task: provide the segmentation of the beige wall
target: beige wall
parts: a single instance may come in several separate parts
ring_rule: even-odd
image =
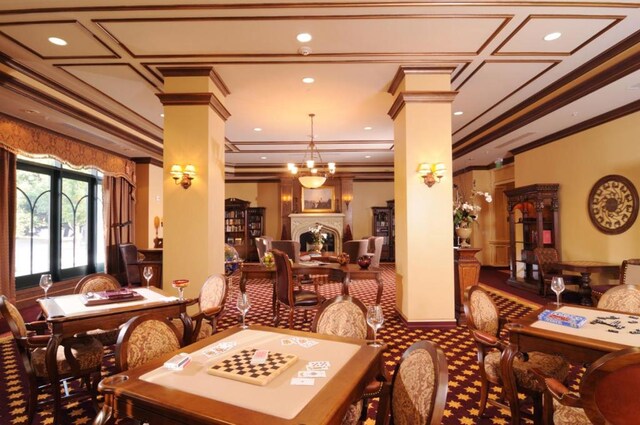
[[[281,229],[279,206],[279,183],[253,183],[225,183],[225,198],[235,198],[250,202],[252,207],[265,207],[265,235],[272,236],[276,239],[280,239]]]
[[[163,206],[162,169],[163,168],[149,164],[136,164],[136,200],[135,221],[136,225],[135,234],[135,243],[139,249],[150,249],[154,247],[153,240],[155,237],[154,216],[162,217]],[[159,237],[162,237],[162,227],[159,230]]]
[[[590,190],[597,180],[606,175],[619,174],[631,180],[637,189],[640,189],[640,149],[638,145],[638,135],[640,135],[640,113],[635,113],[614,121],[577,134],[516,156],[515,161],[515,187],[536,183],[559,183],[561,238],[561,255],[564,260],[596,260],[620,263],[624,258],[640,257],[640,219],[630,229],[619,235],[607,235],[597,230],[590,221],[587,209],[587,201]]]
[[[349,206],[352,213],[353,221],[352,233],[355,240],[363,237],[372,235],[372,212],[371,207],[378,206],[387,206],[386,201],[394,199],[394,182],[360,182],[356,181],[353,185],[353,199]]]

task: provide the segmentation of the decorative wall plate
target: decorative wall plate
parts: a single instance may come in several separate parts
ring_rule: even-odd
[[[588,202],[589,217],[596,228],[602,232],[608,234],[619,234],[624,232],[630,228],[634,223],[638,215],[639,203],[638,193],[632,182],[623,176],[617,175],[607,175],[596,182],[589,195]]]

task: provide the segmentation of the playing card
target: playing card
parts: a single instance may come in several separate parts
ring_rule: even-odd
[[[292,378],[291,381],[291,385],[295,385],[312,386],[314,385],[315,381],[313,378]]]
[[[323,371],[328,370],[330,366],[330,362],[326,361],[312,361],[307,364],[306,369],[309,371],[315,370],[318,371],[318,370]]]
[[[326,376],[326,371],[320,370],[308,370],[306,371],[299,371],[298,373],[298,377],[301,378],[325,378]]]
[[[312,340],[307,340],[303,342],[299,342],[299,345],[304,348],[310,348],[318,344],[318,341]]]
[[[216,356],[223,353],[228,351],[237,345],[236,341],[229,341],[227,342],[221,342],[207,348],[204,352],[205,355],[209,357]]]
[[[295,342],[290,339],[282,339],[281,342],[282,345],[285,346],[291,345]]]

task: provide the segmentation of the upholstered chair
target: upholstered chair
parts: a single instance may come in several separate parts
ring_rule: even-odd
[[[111,291],[120,289],[121,287],[120,283],[111,275],[104,273],[95,273],[83,277],[76,285],[74,292],[76,294],[87,294],[91,292]],[[94,337],[105,346],[110,346],[115,344],[117,340],[119,329],[109,329],[105,330],[101,329],[95,329],[82,334],[84,335]]]
[[[272,251],[274,257],[276,269],[276,300],[277,300],[275,325],[279,325],[280,315],[280,308],[283,306],[289,310],[288,321],[289,319],[289,329],[293,328],[294,311],[299,309],[304,310],[306,320],[306,311],[317,309],[324,300],[324,298],[318,292],[304,289],[296,289],[293,279],[292,266],[287,254],[275,248]]]
[[[350,263],[357,263],[358,258],[368,253],[368,240],[364,239],[354,240],[344,242],[342,247],[342,251],[348,254],[350,258]]]
[[[278,250],[283,252],[292,260],[296,263],[300,263],[300,242],[291,240],[273,240],[271,243],[272,250]]]
[[[640,314],[640,285],[625,284],[615,286],[605,292],[601,297],[597,305],[599,309],[610,310],[635,314]]]
[[[29,396],[27,403],[27,424],[33,423],[37,406],[53,404],[54,415],[59,415],[62,399],[74,398],[81,395],[86,395],[80,392],[62,397],[60,383],[67,380],[82,378],[93,400],[97,408],[97,385],[100,379],[100,371],[103,355],[103,345],[95,339],[90,337],[68,338],[60,345],[56,354],[56,363],[59,380],[53,381],[48,373],[45,357],[47,348],[51,335],[45,333],[47,329],[47,322],[36,322],[26,323],[18,310],[4,295],[0,295],[0,313],[6,320],[16,342],[28,380]],[[46,388],[50,391],[50,396],[43,399],[39,394]]]
[[[182,346],[181,341],[176,328],[168,319],[155,317],[151,315],[142,315],[133,318],[126,322],[120,331],[116,348],[116,366],[120,372],[140,366],[154,359],[171,352],[177,350]]]
[[[533,249],[536,263],[538,264],[541,289],[541,293],[544,298],[547,294],[547,289],[551,284],[552,276],[562,276],[566,285],[580,285],[580,276],[567,274],[562,274],[562,271],[554,268],[553,264],[560,261],[560,257],[556,248],[547,247],[543,248],[537,248]]]
[[[368,247],[369,245],[368,252],[374,254],[371,258],[371,267],[379,267],[384,240],[384,237],[380,236],[372,236],[368,238],[369,242]]]
[[[476,344],[478,352],[478,362],[481,384],[479,414],[480,418],[484,413],[487,402],[500,408],[511,410],[512,423],[518,424],[521,415],[517,391],[530,395],[534,402],[534,414],[537,419],[541,419],[542,411],[542,398],[545,389],[538,381],[530,369],[537,368],[560,381],[566,380],[570,365],[561,357],[537,352],[530,352],[525,355],[518,355],[512,362],[513,378],[509,376],[504,379],[514,379],[513,391],[504,391],[510,406],[501,402],[488,399],[490,385],[496,385],[504,387],[504,381],[501,370],[501,351],[509,346],[509,342],[501,339],[500,334],[504,320],[500,318],[499,311],[489,294],[479,286],[473,286],[465,293],[464,306],[465,314],[467,318],[467,326]],[[550,409],[550,397],[544,407]]]
[[[273,238],[269,236],[255,237],[256,247],[260,263],[263,264],[263,258],[266,253],[272,249],[272,245],[271,245]]]
[[[538,370],[534,370],[539,380],[554,400],[553,424],[558,425],[621,424],[628,424],[637,423],[640,416],[640,405],[637,401],[637,395],[631,387],[624,384],[630,380],[637,380],[637,376],[640,369],[640,348],[635,347],[621,350],[605,355],[590,365],[583,375],[580,381],[579,394],[573,393],[560,382]],[[628,403],[624,403],[624,408],[619,408],[620,401],[632,400]],[[618,404],[618,408],[613,408],[614,404]]]
[[[396,368],[391,385],[386,384],[384,392],[380,399],[376,421],[376,425],[386,424],[389,408],[391,412],[389,424],[408,425],[437,425],[441,424],[446,402],[448,383],[448,376],[447,361],[443,351],[430,341],[423,340],[416,342],[406,350]]]
[[[192,301],[189,305],[198,304],[199,309],[197,313],[191,316],[193,327],[193,331],[190,342],[194,342],[212,335],[216,332],[217,322],[224,312],[224,307],[227,295],[228,289],[227,281],[224,275],[220,274],[210,275],[201,288],[198,299]],[[184,337],[184,325],[181,319],[175,317],[172,322],[178,331],[181,341]]]
[[[621,264],[619,276],[619,284],[627,284],[640,285],[640,259],[626,259]],[[598,305],[600,299],[603,293],[616,286],[617,285],[591,285],[593,305]]]

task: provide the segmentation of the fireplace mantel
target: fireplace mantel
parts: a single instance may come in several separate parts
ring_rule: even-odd
[[[291,220],[291,230],[292,240],[296,241],[300,240],[300,235],[309,231],[309,228],[317,224],[321,224],[325,230],[334,233],[335,237],[335,248],[336,252],[342,252],[342,243],[345,215],[341,213],[297,213],[288,215]]]

